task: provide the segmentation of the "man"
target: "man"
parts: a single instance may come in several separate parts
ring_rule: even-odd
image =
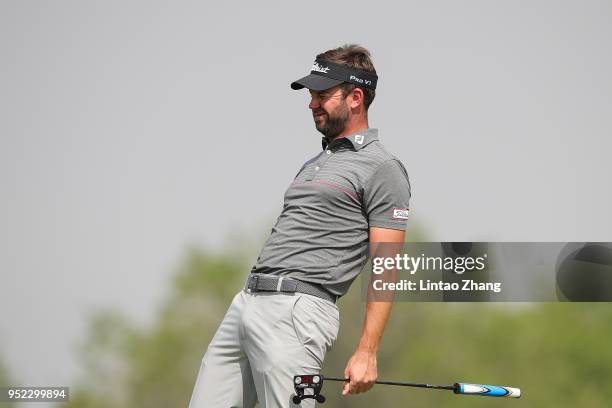
[[[318,55],[309,75],[292,83],[292,89],[308,88],[311,96],[310,107],[317,131],[323,134],[323,150],[303,165],[285,194],[283,209],[248,278],[244,290],[237,294],[204,356],[189,408],[253,407],[256,401],[264,408],[292,407],[293,375],[319,373],[326,353],[335,341],[340,326],[336,300],[347,292],[367,260],[368,246],[381,242],[403,243],[410,195],[408,176],[401,162],[387,152],[379,141],[377,130],[369,127],[367,111],[375,96],[377,76],[367,49],[355,45],[346,45]],[[351,381],[344,384],[343,395],[361,393],[371,388],[377,377],[376,355],[392,302],[367,302],[362,335],[343,375]],[[311,398],[300,403],[304,407],[315,406]]]

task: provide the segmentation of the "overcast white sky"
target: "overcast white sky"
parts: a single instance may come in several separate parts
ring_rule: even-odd
[[[610,162],[612,119],[612,4],[605,1],[563,1],[309,2],[237,2],[1,1],[0,10],[0,349],[15,376],[28,385],[69,384],[75,379],[74,345],[83,337],[87,313],[99,307],[115,306],[140,323],[149,322],[167,289],[169,279],[187,244],[221,248],[234,233],[257,239],[281,209],[283,192],[303,162],[320,150],[320,136],[314,129],[305,92],[290,91],[289,82],[307,73],[317,52],[351,41],[370,47],[380,79],[375,101],[370,110],[370,126],[379,128],[382,142],[403,161],[412,179],[412,217],[427,228],[431,240],[552,241],[612,241]]]

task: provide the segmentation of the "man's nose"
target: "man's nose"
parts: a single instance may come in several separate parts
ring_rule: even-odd
[[[318,97],[313,96],[312,98],[311,96],[311,101],[309,104],[309,108],[312,110],[316,109],[320,107],[320,101]]]

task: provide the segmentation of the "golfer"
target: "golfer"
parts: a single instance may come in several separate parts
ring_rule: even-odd
[[[257,401],[262,408],[297,407],[291,402],[294,374],[319,374],[327,351],[335,342],[339,328],[338,298],[345,294],[367,260],[369,244],[384,242],[403,242],[410,197],[410,187],[407,173],[401,162],[383,147],[377,130],[368,125],[368,110],[373,101],[378,78],[368,50],[356,45],[347,45],[318,54],[309,74],[290,85],[295,90],[306,88],[311,96],[309,107],[317,130],[323,134],[322,150],[300,168],[284,196],[284,206],[246,281],[245,286],[234,298],[203,358],[190,403],[190,408],[209,408],[253,407]],[[371,388],[377,377],[377,353],[383,331],[391,309],[392,302],[367,302],[361,338],[355,340],[356,348],[345,369],[344,395],[362,393]],[[308,399],[301,402],[301,407],[314,407],[314,400]]]

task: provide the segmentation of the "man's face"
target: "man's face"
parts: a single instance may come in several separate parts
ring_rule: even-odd
[[[314,91],[310,90],[311,100],[309,107],[312,111],[316,129],[329,139],[332,139],[339,135],[344,130],[349,119],[349,109],[345,99],[342,95],[342,91],[338,85],[324,91]]]

